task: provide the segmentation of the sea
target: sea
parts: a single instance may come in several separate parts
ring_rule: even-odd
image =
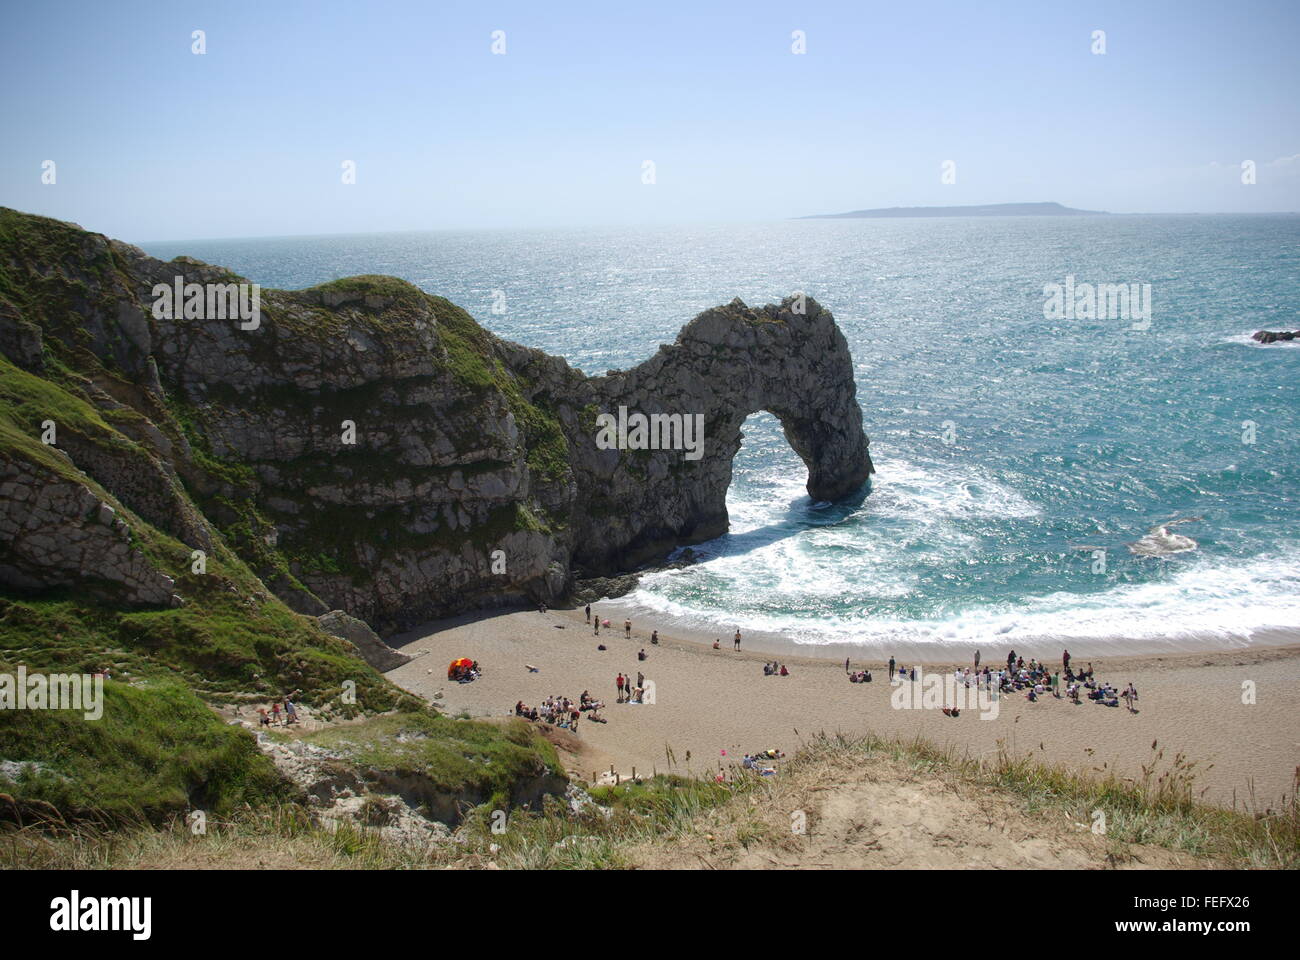
[[[942,658],[946,652],[1070,649],[1076,656],[1233,648],[1300,638],[1300,341],[1262,347],[1249,338],[1256,329],[1300,329],[1300,216],[1296,215],[1103,216],[786,221],[711,225],[432,232],[145,243],[144,250],[164,259],[183,254],[226,266],[267,287],[299,288],[355,274],[391,274],[458,303],[498,335],[562,356],[588,374],[626,368],[650,357],[698,312],[736,298],[757,306],[801,292],[833,311],[852,351],[860,405],[876,469],[869,496],[853,505],[813,502],[804,488],[807,473],[769,412],[749,417],[728,496],[730,532],[695,548],[698,563],[647,574],[615,612],[696,633],[776,635],[812,654],[819,648]],[[1097,284],[1149,285],[1149,313],[1136,296],[1127,315],[1051,308],[1052,292],[1070,291],[1077,304]]]

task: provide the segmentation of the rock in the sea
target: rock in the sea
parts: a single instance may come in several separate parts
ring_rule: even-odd
[[[1281,341],[1289,341],[1297,339],[1300,335],[1300,331],[1265,331],[1261,330],[1252,335],[1252,339],[1265,344],[1269,344]]]

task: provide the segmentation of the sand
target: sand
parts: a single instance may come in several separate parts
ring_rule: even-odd
[[[773,747],[794,754],[802,739],[818,732],[918,736],[973,756],[995,756],[1000,748],[1084,771],[1113,772],[1137,779],[1161,750],[1163,771],[1178,752],[1197,763],[1197,787],[1208,801],[1260,810],[1277,805],[1293,788],[1300,761],[1300,719],[1295,708],[1300,677],[1300,642],[1209,653],[1092,658],[1096,677],[1122,687],[1133,681],[1139,691],[1138,712],[1049,698],[1029,703],[1022,694],[1001,699],[994,720],[971,708],[954,720],[936,709],[894,708],[883,662],[854,659],[853,668],[871,667],[874,683],[848,683],[843,660],[783,655],[790,677],[764,676],[761,665],[773,656],[755,651],[733,652],[729,636],[717,652],[708,644],[661,634],[658,647],[649,642],[654,623],[637,622],[631,639],[624,638],[621,621],[595,638],[580,609],[462,615],[434,623],[389,640],[406,654],[427,653],[386,675],[398,685],[443,705],[446,712],[499,717],[510,713],[518,699],[534,706],[551,693],[576,699],[584,689],[606,702],[607,725],[581,721],[577,738],[584,747],[564,754],[572,772],[586,779],[613,765],[622,776],[659,772],[705,775],[749,752]],[[638,670],[654,683],[654,704],[615,704],[618,672],[635,676]],[[478,660],[485,674],[472,684],[447,682],[447,662],[461,655]],[[983,662],[996,667],[1007,649],[983,649]],[[1254,684],[1254,703],[1243,703],[1243,683]],[[650,658],[639,663],[636,652],[644,647]],[[937,672],[952,664],[928,664]]]

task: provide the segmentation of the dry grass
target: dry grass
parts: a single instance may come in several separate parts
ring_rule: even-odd
[[[1300,864],[1300,813],[1294,793],[1275,809],[1228,809],[1201,804],[1195,792],[1196,765],[1179,755],[1167,760],[1157,743],[1140,779],[1086,776],[1004,752],[984,762],[919,740],[818,736],[807,741],[776,777],[762,778],[735,766],[726,785],[665,775],[591,791],[602,808],[575,815],[553,799],[540,811],[512,811],[503,832],[494,832],[490,810],[481,808],[468,817],[456,840],[419,848],[397,846],[367,828],[324,829],[298,805],[244,809],[225,821],[208,821],[206,835],[195,836],[182,819],[158,828],[143,822],[122,830],[94,824],[72,826],[52,818],[15,826],[0,835],[0,866],[12,868],[224,868],[395,869],[450,868],[559,869],[662,867],[704,868],[927,866],[1014,867],[1215,867],[1293,869]],[[1104,817],[1104,833],[1092,829]]]

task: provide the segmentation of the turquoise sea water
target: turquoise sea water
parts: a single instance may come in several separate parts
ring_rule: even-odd
[[[733,529],[701,548],[708,560],[685,570],[651,574],[626,606],[700,629],[735,623],[810,644],[855,643],[873,652],[970,641],[1029,649],[1065,641],[1078,653],[1242,644],[1274,627],[1300,629],[1300,345],[1257,346],[1251,331],[1300,328],[1300,217],[1229,215],[776,222],[744,225],[503,232],[457,232],[143,244],[155,256],[191,255],[235,269],[265,286],[296,288],[359,273],[393,274],[457,302],[499,335],[561,355],[591,374],[647,359],[699,310],[740,297],[755,306],[803,290],[833,311],[850,344],[876,472],[871,495],[856,508],[811,503],[803,488],[805,471],[768,413],[750,418],[728,500]],[[1151,328],[1134,331],[1132,319],[1045,320],[1043,286],[1069,276],[1077,283],[1151,283]],[[504,293],[504,313],[493,313],[494,290]]]

